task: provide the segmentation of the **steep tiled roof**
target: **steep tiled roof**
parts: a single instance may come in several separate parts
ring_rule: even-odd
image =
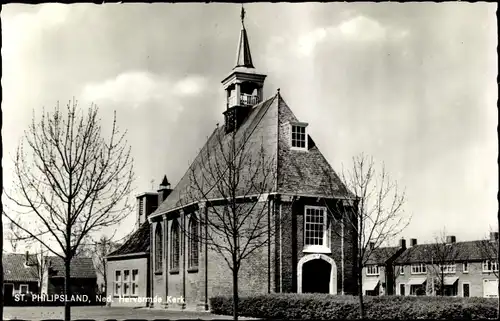
[[[395,255],[396,255],[399,250],[402,248],[399,247],[379,247],[381,248],[374,249],[368,257],[367,264],[384,264]]]
[[[276,173],[276,182],[269,184],[268,192],[288,193],[315,196],[330,196],[335,197],[349,195],[347,191],[336,174],[321,153],[310,137],[308,152],[291,150],[289,146],[289,133],[286,124],[291,121],[298,121],[279,94],[279,93],[265,101],[253,106],[245,120],[235,133],[235,146],[246,146],[245,156],[257,160],[261,155],[261,147],[268,161],[272,160]],[[194,187],[191,178],[196,176],[196,181],[202,186],[209,199],[222,197],[207,173],[207,167],[221,159],[219,146],[227,146],[231,139],[232,135],[225,135],[225,130],[222,126],[216,128],[200,152],[172,192],[151,216],[161,214],[202,199],[198,188]],[[255,190],[248,190],[248,175],[241,175],[239,195],[251,195]]]
[[[70,276],[73,278],[95,278],[97,277],[94,265],[92,258],[88,257],[74,257],[71,262]],[[59,257],[51,256],[46,259],[50,260],[49,267],[49,273],[50,277],[65,277],[65,270],[64,261]]]
[[[150,244],[150,225],[148,221],[144,222],[140,228],[130,236],[130,237],[123,245],[113,252],[108,255],[108,257],[111,256],[123,255],[137,253],[149,252]]]
[[[37,260],[35,255],[29,255],[29,265],[26,267],[25,262],[26,257],[25,254],[10,253],[12,254],[3,254],[4,281],[18,281],[33,282],[38,281]]]
[[[496,243],[492,243],[488,241],[479,240],[477,241],[458,242],[449,244],[422,244],[411,247],[402,253],[396,261],[397,264],[426,263],[430,263],[435,260],[432,253],[450,253],[445,256],[453,259],[453,261],[480,261],[490,259],[495,251]],[[445,251],[440,247],[446,247],[450,247],[451,248]],[[435,247],[439,245],[439,249]]]

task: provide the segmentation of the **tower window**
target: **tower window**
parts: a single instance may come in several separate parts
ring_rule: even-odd
[[[301,123],[294,123],[290,125],[291,129],[291,147],[295,149],[307,150],[307,134],[306,130],[307,124]]]

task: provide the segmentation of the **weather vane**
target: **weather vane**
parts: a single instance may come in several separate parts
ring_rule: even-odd
[[[241,12],[241,20],[243,26],[244,24],[245,10],[243,5],[242,3]]]

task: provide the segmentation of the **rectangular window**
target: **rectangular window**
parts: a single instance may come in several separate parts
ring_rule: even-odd
[[[120,296],[121,294],[121,271],[115,271],[114,289],[114,296]]]
[[[369,265],[367,266],[366,275],[369,275],[376,276],[380,275],[380,273],[379,266],[377,265]]]
[[[468,262],[464,262],[463,265],[463,273],[468,273]]]
[[[305,247],[329,248],[329,235],[327,217],[327,212],[325,207],[305,206],[305,214],[304,243]]]
[[[400,275],[404,275],[404,266],[400,266],[399,269],[399,273]]]
[[[28,292],[28,285],[24,284],[21,284],[20,287],[20,293],[23,294],[27,294]]]
[[[410,287],[410,295],[413,296],[422,296],[426,294],[425,285],[425,283],[421,285],[413,285],[413,283]]]
[[[138,271],[139,270],[136,269],[132,270],[132,274],[131,289],[131,295],[133,296],[137,296],[138,294]]]
[[[482,267],[483,272],[498,272],[498,263],[495,261],[487,260],[483,262]]]
[[[139,200],[139,206],[138,204],[139,210],[139,216],[140,218],[143,214],[144,210],[144,199],[142,196]]]
[[[440,271],[441,272],[445,274],[449,274],[456,273],[456,264],[445,264],[441,265],[440,263],[439,267]]]
[[[418,264],[412,264],[411,267],[411,274],[425,274],[427,273],[427,269],[425,264],[424,263],[420,263]]]
[[[307,144],[306,146],[307,140],[306,142],[307,137],[306,132],[306,127],[303,125],[292,125],[291,128],[291,145],[293,148],[306,149]]]
[[[129,291],[130,285],[130,271],[128,270],[124,270],[123,283],[123,294],[124,296],[128,296],[130,295]]]
[[[405,296],[405,284],[400,284],[400,294],[401,296]]]

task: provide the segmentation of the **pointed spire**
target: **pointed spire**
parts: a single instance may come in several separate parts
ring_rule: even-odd
[[[160,186],[167,187],[170,185],[170,184],[167,179],[166,175],[164,175],[164,178],[163,178],[161,183]]]
[[[254,68],[252,60],[248,38],[245,28],[244,24],[245,10],[242,3],[241,13],[240,18],[241,16],[242,30],[241,28],[237,51],[236,64],[235,68],[237,67],[241,67]]]

